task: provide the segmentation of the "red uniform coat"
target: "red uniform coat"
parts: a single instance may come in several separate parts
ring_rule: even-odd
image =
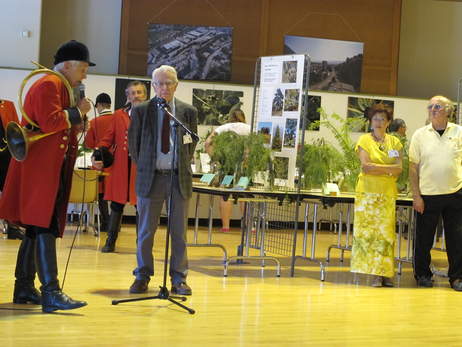
[[[15,107],[13,102],[5,100],[0,100],[0,115],[3,126],[5,130],[7,125],[10,121],[19,122]],[[0,147],[4,147],[2,146],[4,145],[0,146]]]
[[[77,152],[77,133],[71,126],[67,109],[70,103],[68,93],[62,81],[56,75],[46,75],[34,83],[30,88],[25,98],[24,109],[29,117],[39,125],[42,133],[57,132],[30,144],[27,157],[23,162],[11,160],[5,185],[0,201],[0,217],[9,221],[25,225],[31,225],[48,228],[55,209],[56,199],[60,183],[63,183],[63,202],[56,207],[60,235],[64,232],[67,205],[69,198],[72,174]],[[23,117],[22,124],[26,126],[27,122]]]
[[[5,140],[6,128],[11,121],[18,122],[18,118],[14,104],[10,101],[4,100],[0,100],[0,116],[3,127],[3,138],[0,138],[0,190],[3,190],[4,184],[6,177],[11,157]]]
[[[96,118],[92,119],[89,123],[89,127],[87,132],[85,136],[84,143],[86,147],[90,148],[95,149],[111,125],[113,120],[112,112],[102,114]],[[99,181],[99,193],[105,192],[105,179]],[[108,172],[108,169],[104,169],[103,172]]]
[[[105,191],[104,200],[113,201],[124,205],[128,202],[134,206],[136,202],[135,186],[136,170],[134,162],[131,163],[130,174],[129,169],[128,136],[128,129],[130,122],[130,118],[125,109],[119,109],[114,112],[111,124],[102,138],[98,143],[98,147],[102,147],[113,148],[114,162],[108,171],[110,175],[105,178]]]

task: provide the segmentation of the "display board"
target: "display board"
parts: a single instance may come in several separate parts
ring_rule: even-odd
[[[261,57],[256,64],[255,81],[254,108],[252,124],[253,131],[264,134],[267,139],[267,146],[271,149],[273,158],[274,184],[279,187],[294,188],[294,182],[296,170],[296,161],[301,136],[303,136],[305,128],[304,119],[301,115],[306,113],[307,103],[302,101],[307,99],[309,68],[310,60],[308,55],[284,55],[280,56]]]

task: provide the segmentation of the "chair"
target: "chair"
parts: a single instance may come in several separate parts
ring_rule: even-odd
[[[98,221],[96,227],[94,223],[95,213],[95,206],[98,207],[98,180],[100,173],[99,171],[88,169],[74,169],[71,189],[69,201],[70,203],[81,204],[79,214],[83,209],[83,204],[87,204],[88,210],[80,215],[80,223],[83,219],[85,213],[86,217],[84,231],[87,231],[89,226],[93,228],[95,236],[98,236],[100,231],[99,228],[100,222],[98,213],[97,215]],[[87,216],[87,211],[89,212]]]

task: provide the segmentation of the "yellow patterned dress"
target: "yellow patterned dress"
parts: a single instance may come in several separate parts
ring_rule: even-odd
[[[395,203],[397,194],[396,177],[387,175],[371,175],[360,173],[357,184],[354,211],[354,226],[351,265],[351,272],[370,274],[388,277],[394,277],[394,252],[396,235],[395,230]],[[383,143],[377,143],[370,134],[365,134],[359,139],[355,149],[358,153],[360,147],[368,153],[372,162],[378,164],[395,164],[397,160],[396,153],[401,151],[402,146],[398,138],[387,134]]]

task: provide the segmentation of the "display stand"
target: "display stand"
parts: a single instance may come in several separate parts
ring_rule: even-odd
[[[274,166],[269,170],[270,189],[295,192],[299,193],[301,181],[296,174],[304,171],[298,166],[297,156],[303,155],[304,142],[305,138],[306,120],[308,112],[308,95],[310,60],[309,54],[302,55],[292,55],[261,57],[257,61],[255,69],[253,106],[252,113],[251,128],[252,132],[265,134],[269,139],[267,146],[271,148]],[[271,229],[278,230],[285,230],[287,235],[291,235],[291,247],[287,254],[281,254],[292,258],[291,269],[291,277],[294,273],[300,202],[298,193],[291,219],[291,223],[275,221],[287,221],[287,215],[279,216],[278,209],[272,209],[271,215],[265,214],[265,218],[245,218],[245,223],[242,231],[243,235],[242,240],[247,240],[247,245],[241,244],[240,251],[249,247],[248,235],[254,235],[255,241],[249,243],[260,250],[260,255],[255,257],[238,253],[237,259],[254,259],[262,260],[262,267],[266,259],[274,261],[274,257],[267,257],[264,252],[265,248],[264,238],[271,233]],[[268,210],[265,202],[258,201],[259,208],[264,211]],[[304,259],[322,264],[313,258],[299,257]],[[252,204],[251,198],[246,204]],[[225,266],[229,266],[230,257]]]

